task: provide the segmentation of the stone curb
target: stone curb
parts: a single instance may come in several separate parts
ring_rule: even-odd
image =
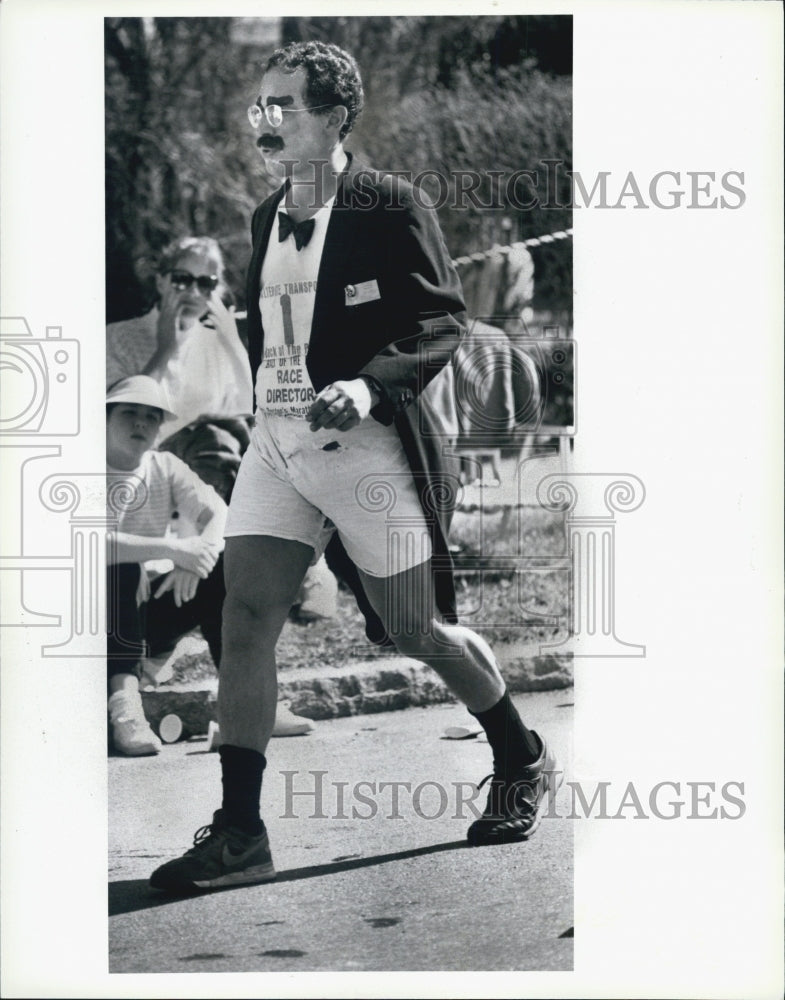
[[[455,702],[454,698],[432,669],[414,660],[399,656],[386,656],[333,669],[313,668],[279,673],[279,696],[289,703],[294,714],[317,720],[382,712],[418,706]],[[166,714],[176,714],[183,723],[183,737],[201,735],[207,732],[209,722],[216,719],[217,678],[191,684],[165,685],[142,693],[145,714],[155,731]],[[573,685],[572,655],[565,653],[542,653],[538,646],[510,645],[498,659],[510,692],[516,693],[567,688]]]

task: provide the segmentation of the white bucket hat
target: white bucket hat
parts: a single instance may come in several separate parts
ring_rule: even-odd
[[[120,380],[111,385],[107,391],[106,404],[124,402],[155,407],[162,410],[165,419],[176,419],[176,414],[169,409],[169,403],[164,388],[152,377],[144,375],[134,375]]]

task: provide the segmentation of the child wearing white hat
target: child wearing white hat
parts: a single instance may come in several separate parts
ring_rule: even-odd
[[[125,755],[138,756],[157,753],[162,746],[144,716],[140,692],[141,661],[148,649],[152,656],[173,649],[179,637],[199,625],[217,666],[221,656],[221,613],[224,596],[222,558],[226,505],[219,495],[174,454],[152,450],[162,421],[173,416],[163,389],[151,376],[137,375],[122,379],[109,388],[106,398],[107,500],[114,529],[108,532],[107,571],[107,641],[108,707],[115,750]],[[174,511],[196,526],[196,536],[181,538],[168,530]],[[144,564],[157,561],[160,574],[151,578]],[[167,561],[169,569],[160,573],[160,560]]]

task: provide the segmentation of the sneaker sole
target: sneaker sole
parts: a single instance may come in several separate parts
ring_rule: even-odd
[[[157,755],[161,752],[161,748],[148,745],[140,748],[122,748],[114,744],[112,749],[119,755],[127,757],[140,757]]]
[[[272,862],[262,865],[254,866],[237,872],[225,874],[214,879],[195,881],[191,884],[201,889],[247,884],[256,884],[275,880],[277,875]]]
[[[193,880],[173,881],[156,879],[155,872],[149,882],[150,888],[176,895],[192,894],[199,890],[248,884],[258,884],[275,880],[277,875],[272,862],[263,865],[253,866],[244,870],[223,875],[213,879],[205,880]]]

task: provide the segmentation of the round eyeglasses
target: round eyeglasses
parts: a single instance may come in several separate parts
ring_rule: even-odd
[[[275,104],[269,104],[262,107],[258,102],[247,109],[248,119],[253,128],[257,129],[260,125],[264,117],[270,126],[274,128],[280,127],[283,122],[283,116],[284,112],[298,112],[319,110],[334,106],[327,104],[305,108],[284,108]]]

